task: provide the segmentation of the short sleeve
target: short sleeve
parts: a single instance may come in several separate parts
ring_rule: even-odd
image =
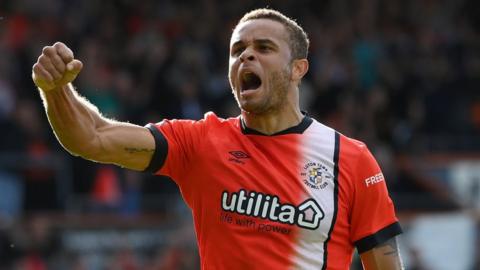
[[[360,253],[367,251],[395,236],[402,232],[401,228],[396,217],[393,202],[389,196],[383,173],[378,164],[368,149],[364,146],[358,160],[355,171],[353,203],[351,214],[351,238]]]
[[[146,170],[158,175],[165,175],[170,177],[176,181],[180,180],[182,173],[187,169],[188,165],[196,155],[198,150],[201,149],[202,140],[205,136],[206,132],[206,128],[205,119],[197,121],[189,120],[164,120],[158,123],[145,125],[152,134],[155,140],[155,151],[151,161]]]

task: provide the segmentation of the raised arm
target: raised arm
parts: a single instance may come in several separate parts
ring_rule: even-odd
[[[398,243],[397,245],[396,237],[394,237],[372,249],[361,254],[360,255],[363,266],[365,270],[403,270],[404,268],[399,252]]]
[[[75,59],[73,53],[65,44],[58,42],[51,46],[44,47],[42,53],[33,67],[32,77],[34,82],[40,91],[49,122],[57,138],[64,148],[72,154],[94,161],[114,164],[134,170],[144,170],[148,165],[155,149],[155,142],[149,130],[143,127],[127,123],[115,121],[103,117],[96,107],[76,92],[71,83],[81,71],[83,65],[79,60]]]

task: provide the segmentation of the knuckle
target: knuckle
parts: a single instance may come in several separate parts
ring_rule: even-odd
[[[66,64],[64,60],[64,56],[63,58],[60,54],[57,58],[57,61],[63,65],[65,65]]]
[[[63,64],[63,62],[60,57],[61,56],[55,55],[52,59],[52,63],[56,66],[58,66],[62,64]]]
[[[52,46],[56,48],[57,48],[57,49],[66,47],[67,46],[63,43],[58,41]]]
[[[38,62],[41,63],[46,64],[49,60],[50,58],[47,56],[43,54],[38,58]]]
[[[69,60],[73,59],[74,56],[72,51],[68,48],[66,48],[64,52],[64,54]]]
[[[45,46],[44,48],[43,46],[42,53],[44,54],[48,54],[52,52],[52,47],[50,46]]]

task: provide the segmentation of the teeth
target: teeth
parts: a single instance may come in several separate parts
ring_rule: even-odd
[[[244,72],[242,77],[244,80],[249,79],[247,78],[253,74],[253,72]]]

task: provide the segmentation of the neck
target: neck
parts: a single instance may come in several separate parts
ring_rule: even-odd
[[[299,108],[299,106],[286,106],[286,108],[282,110],[263,114],[255,114],[244,111],[242,111],[242,117],[246,126],[259,132],[268,135],[274,134],[281,131],[286,129],[297,125],[301,122],[304,117]]]

